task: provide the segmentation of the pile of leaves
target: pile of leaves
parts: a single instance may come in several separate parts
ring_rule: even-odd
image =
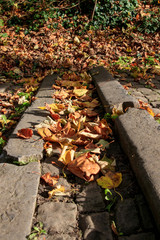
[[[122,180],[122,174],[115,172],[115,160],[106,158],[106,150],[113,139],[111,127],[104,118],[100,119],[99,114],[97,110],[100,104],[96,98],[93,98],[94,91],[94,87],[92,84],[91,77],[85,72],[79,75],[72,73],[66,73],[60,78],[56,79],[56,85],[53,85],[54,92],[53,97],[53,103],[40,107],[38,108],[48,110],[49,115],[45,121],[35,126],[38,133],[43,139],[45,141],[44,146],[47,156],[51,156],[54,155],[55,151],[59,150],[60,154],[58,161],[59,161],[72,173],[88,182],[93,181],[97,178],[97,174],[101,171],[104,176],[98,179],[97,180],[98,184],[104,188],[110,189],[119,186]],[[49,192],[49,198],[60,192],[65,192],[64,186],[54,186],[58,183],[59,176],[51,176],[52,173],[47,173],[42,176],[42,178],[45,182],[55,188]],[[29,129],[21,129],[17,135],[24,138],[32,137],[32,131]]]

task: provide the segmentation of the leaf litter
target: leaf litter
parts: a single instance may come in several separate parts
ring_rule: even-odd
[[[94,87],[91,91],[87,86],[83,87],[81,86],[75,87],[76,84],[68,84],[65,89],[63,82],[67,82],[66,78],[72,78],[72,82],[81,81],[87,82],[88,86],[93,83],[89,74],[85,73],[82,77],[78,74],[66,72],[61,78],[59,77],[54,86],[53,99],[53,104],[45,104],[45,106],[39,106],[40,109],[47,110],[49,115],[46,120],[34,127],[38,134],[45,140],[44,147],[47,156],[51,157],[54,153],[54,148],[58,149],[59,153],[58,162],[62,163],[64,168],[68,170],[73,174],[87,182],[96,181],[101,186],[110,189],[114,189],[119,186],[122,180],[122,174],[115,171],[115,162],[106,157],[106,150],[113,141],[113,133],[110,125],[104,118],[100,118],[97,106],[101,105],[98,100],[92,97],[94,94]],[[44,182],[54,188],[48,192],[49,197],[60,195],[60,196],[68,194],[67,189],[62,185],[58,185],[58,176],[52,176],[49,172],[40,177]],[[90,93],[90,99],[86,101],[85,97]],[[57,85],[64,87],[57,90]],[[100,173],[103,177],[98,178]],[[80,99],[83,95],[84,99]]]

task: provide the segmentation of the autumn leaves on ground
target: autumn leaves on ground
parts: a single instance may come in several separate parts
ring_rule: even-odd
[[[117,187],[121,183],[122,179],[121,173],[115,173],[115,163],[113,159],[108,159],[105,153],[112,141],[112,131],[108,123],[104,118],[100,119],[99,112],[100,102],[95,98],[93,98],[95,90],[94,86],[93,86],[91,77],[85,72],[79,75],[69,72],[64,74],[56,80],[56,84],[52,86],[54,90],[53,97],[53,104],[45,104],[45,106],[40,106],[39,109],[47,109],[49,115],[45,121],[35,126],[37,133],[45,140],[44,147],[47,156],[52,156],[58,148],[60,155],[58,161],[62,162],[65,168],[77,176],[89,182],[95,180],[97,175],[100,171],[105,175],[97,180],[98,184],[105,188],[109,189]],[[46,183],[53,187],[53,190],[49,192],[49,197],[59,194],[66,194],[64,186],[57,186],[59,176],[52,176],[52,173],[48,172],[41,177]],[[20,129],[17,135],[22,138],[32,138],[32,129]]]
[[[61,17],[56,19],[48,18],[45,24],[37,30],[27,32],[25,26],[18,28],[16,26],[8,27],[5,23],[5,18],[0,19],[0,27],[1,35],[0,66],[1,72],[0,83],[12,83],[11,91],[0,93],[1,98],[0,103],[0,149],[1,151],[15,125],[24,111],[35,99],[35,94],[43,78],[47,75],[56,72],[60,76],[53,87],[54,92],[53,97],[53,104],[41,106],[40,107],[48,110],[49,115],[45,122],[35,127],[38,133],[44,140],[44,147],[46,154],[51,155],[54,151],[55,147],[60,149],[60,154],[59,161],[74,174],[86,181],[94,181],[97,173],[101,171],[104,177],[97,179],[98,184],[105,188],[115,188],[120,184],[122,177],[120,173],[115,173],[114,168],[115,164],[112,160],[107,158],[105,154],[106,149],[112,141],[112,131],[111,127],[104,118],[100,118],[97,110],[99,107],[100,103],[97,99],[93,97],[94,87],[87,71],[97,65],[102,65],[108,69],[113,75],[118,75],[123,77],[123,72],[129,72],[136,82],[143,78],[147,85],[153,87],[152,80],[155,74],[160,74],[159,33],[149,34],[144,34],[139,32],[135,29],[133,24],[128,25],[128,28],[111,28],[109,27],[104,30],[95,30],[91,28],[84,31],[85,23],[90,20],[84,16],[79,16],[78,26],[67,29],[63,26]],[[58,180],[58,177],[51,177],[51,173],[47,173],[41,177],[50,185],[54,187]],[[32,130],[23,130],[20,129],[17,135],[23,138],[32,137]],[[50,197],[58,191],[62,192],[66,190],[62,186],[59,190],[55,188],[49,193]],[[19,17],[22,13],[15,6],[14,14]],[[56,29],[51,27],[53,23],[56,24]],[[136,18],[140,18],[140,13]],[[145,14],[142,10],[141,14]]]

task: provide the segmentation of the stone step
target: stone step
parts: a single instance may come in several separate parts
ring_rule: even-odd
[[[136,100],[128,94],[119,83],[109,74],[107,70],[102,67],[97,67],[92,70],[91,74],[96,85],[99,96],[104,106],[108,105],[107,110],[110,109],[110,113],[114,104],[128,104],[128,107],[132,107],[124,114],[118,117],[115,121],[115,125],[117,133],[118,133],[121,146],[129,159],[138,181],[147,200],[151,209],[157,225],[158,230],[160,231],[160,150],[159,146],[160,140],[160,125],[154,119],[147,111],[141,109],[137,109],[138,105]]]
[[[1,161],[4,161],[4,159],[13,159],[20,162],[24,162],[37,161],[42,159],[43,155],[43,141],[37,133],[35,129],[34,130],[34,126],[40,123],[45,120],[48,115],[47,111],[39,109],[38,107],[44,106],[46,100],[48,104],[53,103],[53,99],[52,96],[53,92],[52,85],[54,84],[54,80],[58,77],[55,73],[54,75],[50,76],[48,76],[44,79],[40,88],[36,96],[37,99],[33,102],[31,106],[27,108],[18,124],[11,135],[7,144],[4,148],[3,154],[1,156]],[[17,131],[23,128],[29,128],[33,129],[33,134],[32,138],[28,139],[24,139],[17,137]]]
[[[37,195],[40,176],[40,163],[36,162],[32,162],[24,166],[17,166],[12,164],[4,163],[0,163],[0,206],[1,204],[0,211],[0,240],[25,240],[27,235],[30,234],[32,223],[33,216],[35,209]]]

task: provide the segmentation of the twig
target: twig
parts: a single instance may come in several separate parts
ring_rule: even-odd
[[[95,3],[94,8],[92,14],[91,21],[93,21],[94,16],[97,3],[97,0],[95,0]]]

